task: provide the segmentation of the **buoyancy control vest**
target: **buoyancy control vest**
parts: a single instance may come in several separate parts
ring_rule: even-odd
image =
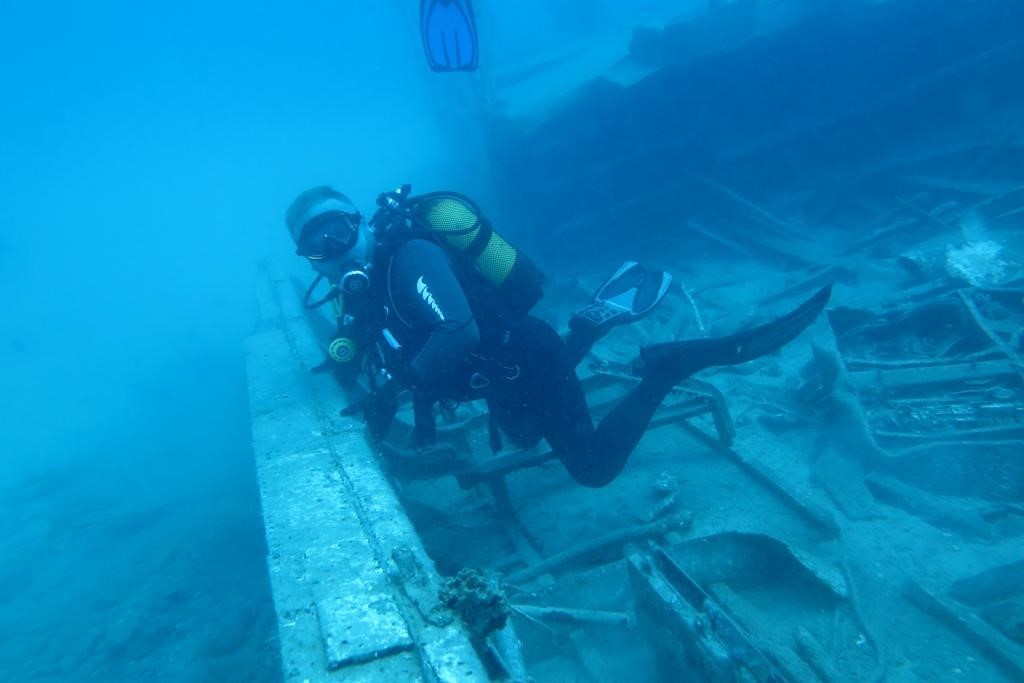
[[[376,245],[374,253],[375,270],[387,270],[382,266],[401,245],[412,239],[427,239],[439,245],[448,254],[472,308],[482,337],[481,358],[496,352],[511,325],[526,315],[542,297],[544,274],[529,258],[495,230],[470,198],[453,192],[437,192],[411,197],[411,185],[404,185],[394,191],[380,194],[377,199],[378,209],[369,222]],[[304,301],[308,309],[333,301],[338,331],[327,351],[343,384],[355,380],[357,371],[364,368],[365,350],[376,348],[369,365],[382,367],[391,365],[384,356],[391,355],[387,346],[397,347],[384,325],[371,311],[376,309],[365,272],[359,270],[357,278],[344,278],[316,303],[310,301],[314,289],[321,278],[317,278],[307,291]],[[387,344],[376,344],[370,340],[382,333]]]
[[[395,191],[383,193],[377,197],[378,209],[370,221],[378,242],[390,248],[413,238],[429,239],[445,249],[466,285],[471,302],[494,310],[476,312],[514,318],[525,316],[543,296],[544,273],[522,252],[496,231],[471,199],[455,192],[434,192],[412,197],[410,185],[404,185]]]

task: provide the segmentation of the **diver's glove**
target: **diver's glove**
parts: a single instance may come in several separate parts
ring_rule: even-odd
[[[398,397],[403,388],[398,381],[392,379],[384,384],[377,386],[375,390],[363,399],[362,404],[364,418],[372,438],[379,441],[386,438],[398,408]]]
[[[358,379],[359,375],[359,369],[358,364],[352,363],[345,364],[339,363],[332,358],[328,356],[324,361],[309,370],[313,374],[332,373],[337,381],[344,387],[350,387],[354,385]]]

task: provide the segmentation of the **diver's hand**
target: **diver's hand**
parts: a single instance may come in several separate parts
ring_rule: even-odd
[[[364,418],[372,438],[379,441],[386,438],[398,407],[398,396],[402,389],[397,381],[392,380],[377,388],[373,393],[366,396],[362,403]]]
[[[333,371],[339,364],[328,355],[321,363],[310,369],[310,374],[321,374],[329,371]]]

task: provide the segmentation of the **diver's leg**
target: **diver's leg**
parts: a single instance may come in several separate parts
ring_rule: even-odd
[[[585,433],[593,432],[593,427],[574,368],[566,365],[565,346],[555,329],[541,319],[528,316],[512,328],[503,355],[505,362],[516,364],[515,379],[496,379],[487,396],[488,412],[501,431],[519,448],[530,448],[546,437],[546,423],[551,412],[564,413],[561,396],[568,396],[567,403],[574,406],[574,419],[581,421],[580,429]],[[582,402],[582,414],[578,409]]]
[[[648,347],[643,354],[645,373],[641,381],[600,423],[594,432],[582,428],[581,415],[585,413],[588,426],[589,416],[582,390],[575,376],[557,375],[542,396],[544,401],[557,401],[562,407],[561,412],[549,403],[542,414],[545,436],[574,479],[585,486],[600,487],[611,482],[621,471],[633,450],[644,434],[656,410],[673,387],[697,372],[708,367],[740,364],[777,350],[800,334],[816,317],[828,302],[831,287],[826,287],[792,312],[764,325],[724,337],[677,342]]]
[[[528,396],[516,384],[510,383],[498,388],[487,399],[488,412],[493,422],[509,439],[516,448],[526,449],[535,446],[543,437],[536,412],[530,408]]]
[[[594,429],[582,386],[567,358],[566,347],[556,331],[544,321],[530,316],[513,329],[510,336],[511,351],[522,369],[516,380],[503,384],[488,402],[501,429],[520,447],[527,447],[544,437],[572,475],[583,484],[588,480],[587,468],[593,463],[591,457]]]
[[[566,360],[570,367],[575,369],[591,350],[595,343],[606,335],[609,330],[597,328],[584,328],[582,329],[570,329],[564,339]]]
[[[622,464],[609,460],[618,454],[603,449],[597,437],[582,385],[575,373],[575,369],[567,363],[564,355],[559,359],[548,357],[552,370],[531,385],[531,399],[543,436],[573,479],[584,486],[597,487],[605,485],[621,470]],[[621,457],[623,464],[628,452]]]
[[[667,374],[684,378],[704,368],[737,365],[763,356],[780,348],[795,338],[816,319],[830,299],[832,285],[827,285],[793,311],[768,323],[722,337],[698,339],[652,345],[641,349],[644,375]]]
[[[600,487],[610,482],[621,469],[639,436],[626,448],[616,446],[606,447],[595,431],[584,392],[568,350],[553,328],[539,319],[529,318],[513,332],[512,338],[522,362],[522,374],[514,384],[520,410],[528,411],[539,427],[542,435],[575,481],[585,486]],[[652,415],[661,397],[654,401],[650,410]],[[640,427],[641,434],[647,422]]]

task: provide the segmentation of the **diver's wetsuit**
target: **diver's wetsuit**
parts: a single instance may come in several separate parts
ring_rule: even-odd
[[[386,328],[400,345],[399,355],[401,368],[390,368],[402,383],[417,394],[438,398],[460,397],[469,366],[469,356],[477,350],[480,342],[480,333],[469,302],[446,253],[441,247],[427,240],[413,239],[402,244],[379,267],[385,270],[383,293],[387,310]]]
[[[530,447],[545,438],[573,478],[584,486],[601,487],[614,480],[645,432],[655,412],[673,386],[704,368],[744,363],[781,348],[809,326],[829,302],[832,287],[828,284],[797,308],[765,324],[725,336],[663,343],[640,349],[646,370],[643,378],[595,428],[574,366],[582,357],[579,344],[566,344],[552,327],[536,317],[525,316],[506,323],[481,300],[475,300],[478,319],[445,251],[430,241],[415,239],[403,244],[377,268],[386,269],[385,288],[386,328],[401,345],[397,365],[392,370],[402,385],[413,389],[418,433],[424,425],[432,438],[432,403],[441,398],[485,398],[496,424],[520,447]]]
[[[585,486],[602,487],[611,482],[622,470],[629,456],[645,432],[656,410],[674,385],[683,378],[645,378],[631,391],[594,427],[581,383],[575,372],[574,356],[556,331],[543,320],[529,316],[511,329],[508,345],[511,357],[518,357],[522,372],[515,381],[505,381],[487,397],[489,409],[504,433],[520,448],[530,447],[545,438],[574,480]]]
[[[404,385],[412,388],[418,399],[486,397],[489,409],[504,433],[519,447],[530,447],[545,438],[572,476],[578,483],[592,487],[604,486],[616,477],[645,431],[658,406],[678,379],[663,376],[645,379],[594,429],[581,383],[563,341],[552,327],[536,317],[526,317],[509,326],[500,349],[489,349],[501,357],[502,372],[476,375],[488,385],[475,394],[469,390],[470,375],[477,369],[470,360],[477,352],[488,356],[488,339],[479,350],[481,336],[470,302],[443,249],[427,240],[412,240],[400,246],[386,264],[387,299],[390,303],[387,328],[401,344],[404,369],[396,373]]]

